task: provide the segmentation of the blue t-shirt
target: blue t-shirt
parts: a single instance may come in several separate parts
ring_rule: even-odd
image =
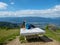
[[[25,25],[26,29],[31,29],[31,28],[30,24],[26,23]]]

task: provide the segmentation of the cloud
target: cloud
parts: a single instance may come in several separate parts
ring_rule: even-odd
[[[0,11],[2,9],[6,9],[8,5],[6,3],[2,2],[0,2]]]
[[[12,2],[9,4],[13,5],[16,3]]]
[[[27,16],[31,16],[44,17],[49,18],[56,17],[60,17],[60,5],[57,5],[53,7],[48,9],[42,10],[33,10],[29,9],[25,10],[19,10],[14,12],[10,11],[0,11],[0,16],[3,17],[7,17],[5,16],[12,17],[21,17],[25,16],[23,17]]]
[[[16,11],[16,15],[23,15],[32,16],[36,16],[40,17],[38,16],[43,17],[60,17],[60,5],[57,5],[49,9],[41,10],[24,10]]]

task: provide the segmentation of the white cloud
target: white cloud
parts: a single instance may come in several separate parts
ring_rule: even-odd
[[[24,10],[16,11],[16,16],[17,14],[19,15],[23,15],[26,16],[24,15],[31,16],[36,16],[40,17],[38,16],[43,17],[60,17],[60,5],[57,5],[49,9],[41,10]]]
[[[6,9],[8,5],[6,3],[2,2],[0,2],[0,9]]]
[[[48,18],[55,17],[60,17],[60,5],[57,5],[49,9],[41,10],[21,10],[13,12],[11,11],[3,11],[1,12],[0,10],[0,17],[4,17],[8,16],[13,17],[17,17],[30,16],[35,16],[40,17],[38,16],[43,17],[50,17]]]

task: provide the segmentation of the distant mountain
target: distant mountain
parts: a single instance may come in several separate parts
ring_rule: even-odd
[[[49,18],[37,17],[2,17],[1,16],[0,21],[10,22],[15,23],[20,23],[24,21],[25,19],[27,23],[28,22],[37,22],[42,24],[45,23],[43,24],[48,23],[49,24],[50,23],[60,25],[60,18]]]

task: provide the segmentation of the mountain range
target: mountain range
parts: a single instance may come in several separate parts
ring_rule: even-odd
[[[60,18],[49,18],[37,17],[0,17],[0,22],[3,21],[1,22],[5,22],[18,23],[22,23],[23,21],[35,23],[46,24],[52,24],[59,25],[60,27]]]

